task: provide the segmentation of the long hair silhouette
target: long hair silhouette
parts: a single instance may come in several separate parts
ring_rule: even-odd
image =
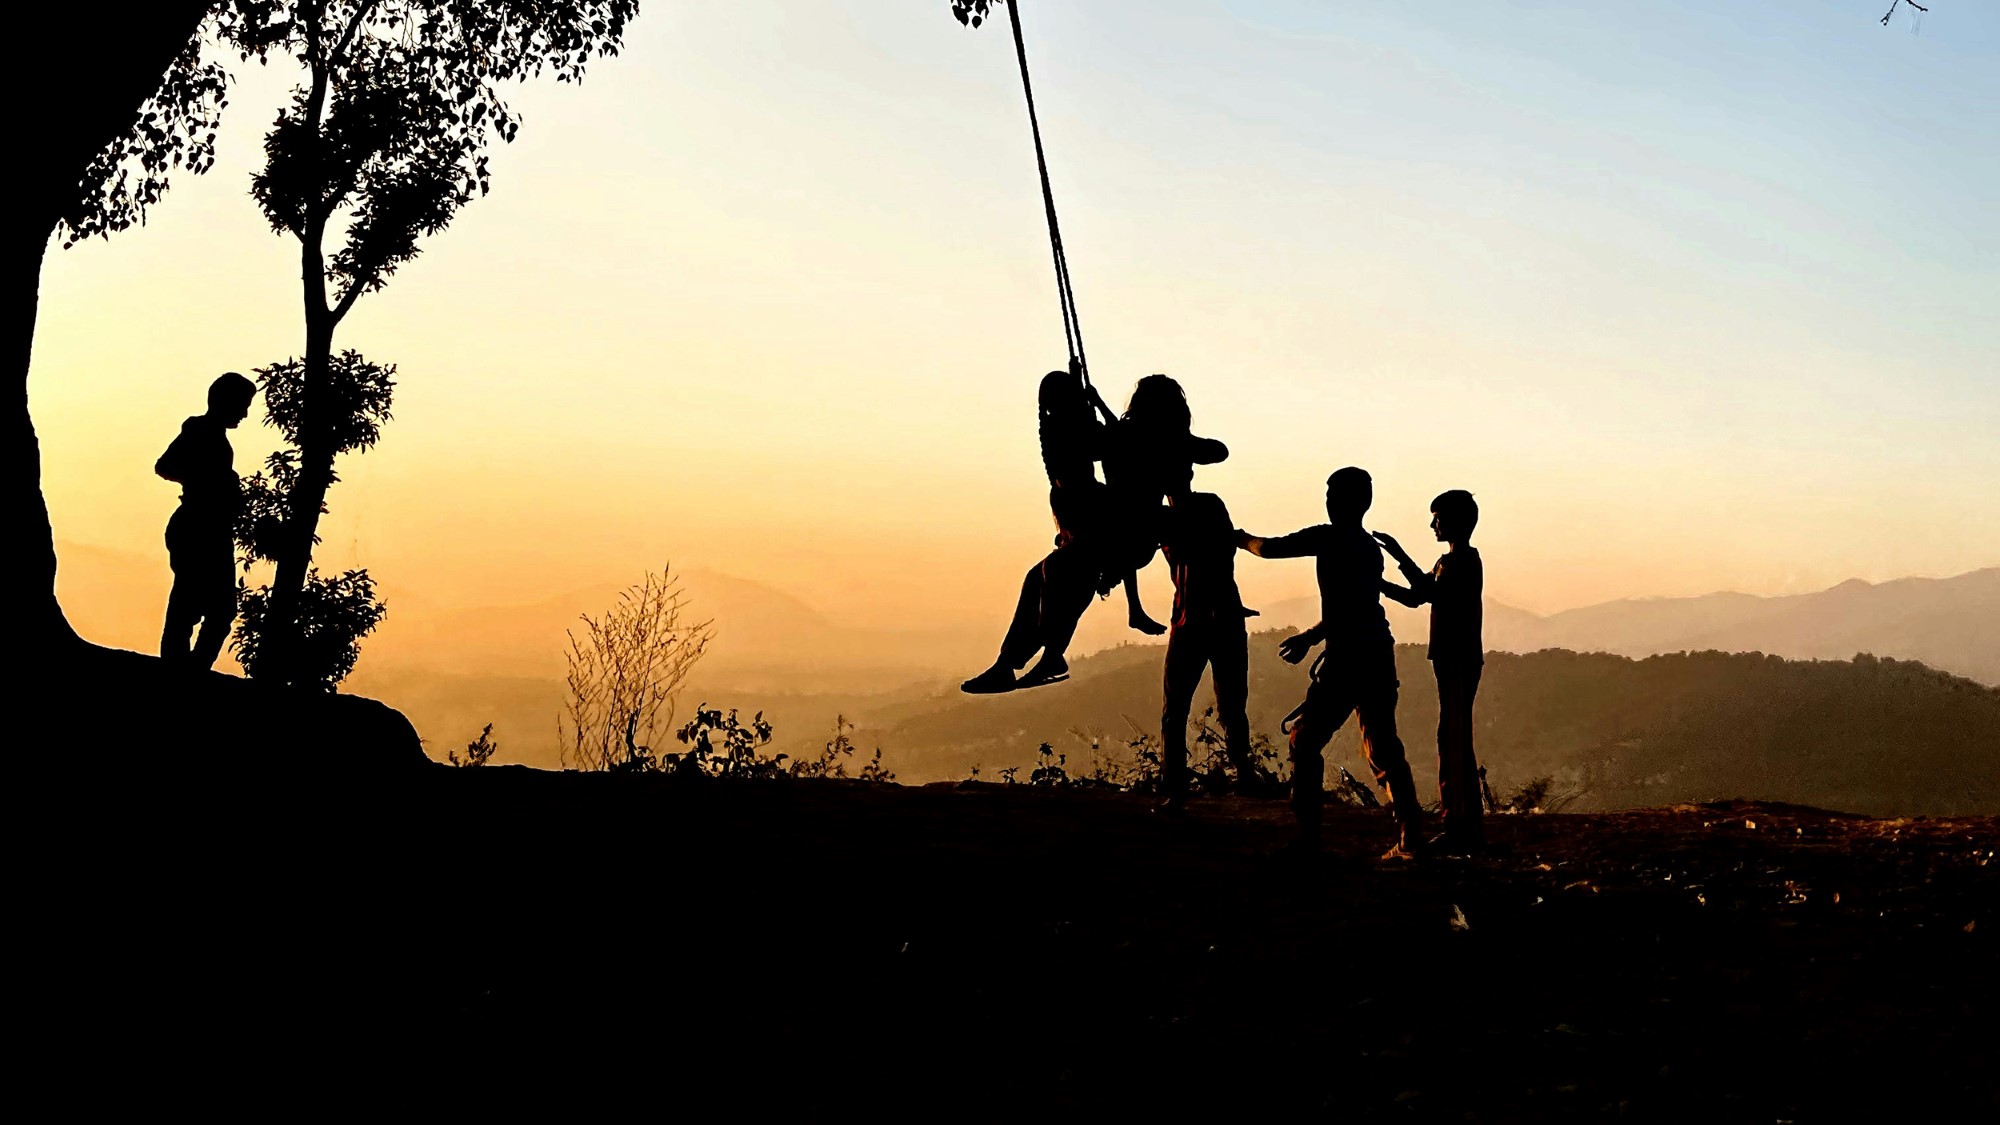
[[[1184,390],[1176,380],[1164,374],[1155,373],[1141,378],[1133,389],[1123,416],[1123,420],[1155,433],[1189,430],[1191,426],[1191,413]]]

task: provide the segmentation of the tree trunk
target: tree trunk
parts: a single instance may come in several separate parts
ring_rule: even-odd
[[[292,655],[299,631],[296,624],[303,588],[311,566],[317,528],[334,475],[331,427],[325,414],[330,378],[330,355],[336,323],[330,314],[309,308],[299,426],[299,473],[286,507],[285,529],[273,580],[266,624],[265,657],[260,662],[258,676],[289,684],[294,681]]]
[[[16,601],[14,620],[27,625],[29,642],[61,643],[76,640],[55,598],[56,559],[49,516],[41,490],[39,446],[28,408],[27,385],[38,305],[40,267],[59,217],[75,203],[83,175],[93,157],[127,131],[176,55],[186,47],[208,9],[207,0],[160,0],[126,7],[92,26],[88,56],[59,67],[12,66],[0,70],[0,101],[29,108],[9,144],[8,185],[11,197],[0,233],[0,384],[4,384],[4,420],[0,420],[0,517],[19,567],[10,576]],[[9,31],[24,45],[71,42],[78,30],[76,11],[69,5],[31,4],[9,12]]]
[[[282,555],[278,561],[273,583],[274,605],[283,606],[294,600],[303,586],[310,563],[318,523],[333,477],[334,452],[325,437],[328,429],[322,416],[329,378],[332,325],[328,323],[309,328],[303,367],[304,385],[301,406],[299,475],[289,503]]]
[[[0,525],[5,527],[18,568],[16,620],[26,626],[30,636],[48,643],[70,642],[76,638],[55,597],[56,558],[50,519],[40,487],[39,445],[29,410],[27,380],[38,308],[39,274],[49,236],[49,224],[33,221],[15,223],[0,251],[0,368],[9,379],[0,434],[4,434],[4,453],[0,453]]]

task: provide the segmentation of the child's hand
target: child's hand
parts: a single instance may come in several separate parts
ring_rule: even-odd
[[[1371,532],[1372,536],[1393,556],[1400,560],[1409,558],[1407,554],[1396,539],[1387,533],[1379,532]]]
[[[1279,654],[1284,661],[1290,664],[1298,664],[1316,643],[1309,632],[1296,634],[1282,640],[1279,647]]]

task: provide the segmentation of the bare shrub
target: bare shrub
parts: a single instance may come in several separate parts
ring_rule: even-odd
[[[1559,811],[1582,795],[1584,790],[1576,785],[1557,790],[1554,778],[1547,776],[1540,776],[1523,783],[1515,792],[1501,803],[1503,809],[1518,813],[1550,813]]]
[[[685,623],[686,598],[677,578],[665,567],[658,573],[647,572],[643,581],[620,594],[618,603],[599,617],[581,616],[582,629],[567,631],[566,709],[558,716],[558,739],[563,766],[587,771],[657,769],[652,745],[661,730],[672,730],[678,690],[713,636],[712,622]]]

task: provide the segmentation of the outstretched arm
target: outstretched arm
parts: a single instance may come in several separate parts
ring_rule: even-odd
[[[1316,527],[1302,530],[1289,535],[1272,538],[1259,537],[1240,530],[1237,533],[1239,547],[1260,558],[1275,559],[1304,557],[1319,554],[1321,540],[1320,529]]]

